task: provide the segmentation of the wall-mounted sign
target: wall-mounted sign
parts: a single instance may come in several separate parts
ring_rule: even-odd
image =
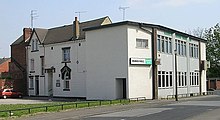
[[[150,58],[130,58],[130,64],[133,65],[152,65],[152,59]]]

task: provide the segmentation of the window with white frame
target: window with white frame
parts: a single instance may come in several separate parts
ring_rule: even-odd
[[[69,91],[70,87],[71,72],[71,69],[69,67],[65,66],[61,69],[61,77],[63,81],[63,86],[64,90],[63,88],[64,91]]]
[[[35,49],[34,45],[35,47],[35,41],[36,40],[32,39],[32,44],[31,47],[33,52]]]
[[[163,71],[158,71],[158,87],[161,88],[166,88],[174,86],[173,85],[173,72],[171,71],[167,72]]]
[[[136,48],[148,48],[148,40],[146,39],[141,39],[137,38],[136,41]]]
[[[186,56],[186,43],[187,42],[176,39],[175,42],[175,49],[177,50],[177,54],[181,56]]]
[[[29,77],[29,88],[32,89],[34,88],[34,81],[33,77]]]
[[[160,37],[162,36],[158,35],[157,40],[157,51],[160,52],[161,50],[161,38]]]
[[[34,71],[34,59],[31,59],[30,62],[30,70],[33,71]]]
[[[44,75],[44,69],[45,71],[44,66],[44,56],[40,56],[41,62],[41,75]]]
[[[193,58],[198,58],[199,54],[198,45],[190,43],[189,46],[189,56]]]
[[[172,54],[172,40],[173,39],[169,38],[169,53]]]
[[[32,39],[32,44],[31,45],[32,51],[38,51],[38,40],[36,39]]]
[[[158,35],[157,38],[157,48],[158,52],[160,52],[170,54],[172,53],[172,38],[160,35]]]
[[[182,87],[187,85],[187,79],[186,72],[178,72],[177,76],[178,86],[181,87]]]
[[[70,47],[65,47],[67,48],[62,48],[63,63],[64,62],[70,62]]]
[[[199,84],[199,73],[197,72],[190,72],[190,85],[193,86],[198,86]]]

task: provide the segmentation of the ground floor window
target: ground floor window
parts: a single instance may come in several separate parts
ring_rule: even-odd
[[[34,81],[33,77],[30,77],[29,82],[29,88],[33,89],[34,87]]]
[[[168,72],[164,71],[158,71],[158,87],[161,88],[172,87],[173,85],[173,72],[171,71]]]
[[[198,86],[199,84],[199,73],[197,72],[190,72],[190,85],[193,86]]]
[[[64,80],[64,89],[70,89],[70,81],[68,80]]]
[[[177,76],[178,86],[182,87],[187,85],[187,77],[186,72],[178,72]]]

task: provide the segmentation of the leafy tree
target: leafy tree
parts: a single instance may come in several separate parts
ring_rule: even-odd
[[[219,24],[214,25],[216,26],[210,28],[206,30],[205,29],[204,35],[204,39],[208,40],[207,41],[206,50],[206,56],[208,61],[210,61],[210,67],[207,72],[207,76],[210,77],[220,77],[220,28]]]

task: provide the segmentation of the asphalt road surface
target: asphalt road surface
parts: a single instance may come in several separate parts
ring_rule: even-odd
[[[56,113],[50,113],[40,114],[35,116],[23,117],[18,119],[21,120],[40,120],[38,119],[45,120],[88,120],[209,120],[220,120],[220,96],[218,95],[215,95],[211,96],[206,96],[198,97],[183,99],[177,102],[173,100],[164,100],[160,101],[156,100],[150,100],[143,103],[139,103],[127,105],[117,105],[97,107],[91,108],[87,108],[74,110],[64,111]]]
[[[186,101],[177,103],[169,104],[156,107],[144,108],[139,108],[133,109],[117,112],[103,114],[91,116],[84,118],[86,120],[187,120],[215,120],[220,120],[220,96],[214,96],[216,97],[203,98],[195,100]]]

